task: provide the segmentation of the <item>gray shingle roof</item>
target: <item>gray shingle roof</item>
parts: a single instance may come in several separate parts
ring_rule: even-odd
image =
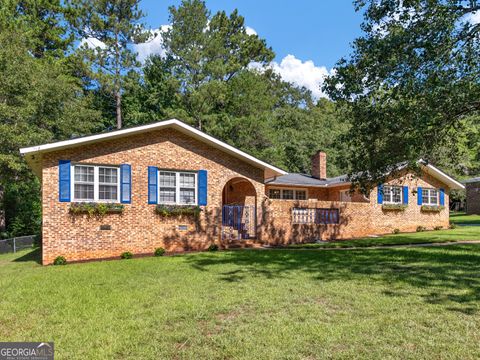
[[[464,184],[471,183],[480,182],[480,177],[476,177],[474,178],[473,178],[462,181],[462,183],[466,183]]]
[[[265,184],[272,185],[290,185],[313,186],[324,186],[336,184],[348,183],[348,179],[347,175],[344,175],[332,178],[322,179],[318,179],[313,177],[309,175],[297,173],[289,173],[289,174],[278,176],[272,179],[267,180]]]

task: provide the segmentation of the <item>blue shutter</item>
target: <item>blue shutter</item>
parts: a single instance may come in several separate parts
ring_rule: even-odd
[[[422,205],[423,203],[422,187],[418,187],[417,190],[417,205]]]
[[[408,204],[408,186],[403,186],[403,204]]]
[[[120,177],[121,181],[120,186],[121,200],[120,198],[121,203],[123,203],[127,204],[131,203],[131,165],[127,164],[123,164],[121,165],[120,166]]]
[[[207,204],[207,170],[199,170],[198,173],[198,205],[201,206],[206,206]]]
[[[440,189],[440,195],[439,193],[440,197],[439,200],[440,206],[444,206],[445,204],[445,191],[444,189]]]
[[[377,203],[379,204],[383,204],[383,184],[379,184],[377,188]]]
[[[70,179],[71,181],[71,164],[70,160],[59,160],[59,202],[70,202],[71,196],[70,191],[71,193]]]
[[[158,185],[158,171],[157,167],[152,166],[148,166],[148,204],[155,204],[158,202],[157,199]]]

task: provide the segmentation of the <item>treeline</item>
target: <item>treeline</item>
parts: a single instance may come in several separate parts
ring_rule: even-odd
[[[334,176],[346,171],[347,146],[340,138],[348,129],[348,122],[329,100],[316,101],[308,90],[283,81],[268,65],[275,55],[264,39],[246,32],[244,19],[236,10],[230,14],[223,12],[212,14],[200,0],[183,1],[179,7],[169,7],[170,23],[168,29],[155,32],[144,26],[138,0],[28,0],[20,1],[4,0],[0,6],[0,184],[4,190],[3,204],[6,214],[6,230],[3,237],[40,232],[41,223],[40,185],[18,153],[19,148],[113,129],[120,126],[129,127],[175,117],[264,160],[290,171],[310,173],[310,155],[320,148],[329,154],[329,175]],[[163,54],[153,55],[141,64],[137,59],[134,44],[151,41],[156,36],[161,36],[164,48]]]

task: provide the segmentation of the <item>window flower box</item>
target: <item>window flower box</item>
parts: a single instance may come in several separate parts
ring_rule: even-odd
[[[116,203],[102,203],[80,202],[75,202],[71,204],[69,210],[70,214],[74,215],[81,214],[87,214],[90,216],[103,216],[110,213],[115,213],[119,214],[123,213],[124,209],[124,205]]]
[[[406,204],[383,204],[382,206],[382,210],[391,211],[405,211],[405,209],[409,206]]]
[[[157,214],[163,217],[188,216],[192,216],[198,218],[202,210],[199,206],[193,205],[166,205],[160,204],[156,206],[155,211]]]
[[[422,205],[421,207],[421,211],[426,212],[439,212],[445,209],[445,206],[431,205]]]

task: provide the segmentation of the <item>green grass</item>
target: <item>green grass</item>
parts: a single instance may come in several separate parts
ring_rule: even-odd
[[[287,246],[290,248],[307,248],[311,249],[320,248],[339,248],[362,247],[393,245],[401,245],[425,243],[440,243],[457,241],[480,240],[480,227],[470,226],[471,227],[466,226],[464,227],[458,227],[455,229],[451,229],[410,233],[405,233],[386,235],[378,237],[370,237],[358,239],[333,241],[331,242],[318,243],[296,244]]]
[[[465,213],[461,212],[450,213],[450,221],[457,224],[479,225],[480,225],[480,215],[466,215]]]
[[[0,255],[0,340],[5,341],[55,341],[56,359],[292,359],[357,358],[374,359],[397,358],[408,359],[443,358],[474,359],[480,357],[480,245],[456,245],[448,247],[371,249],[343,251],[289,250],[246,250],[87,263],[45,267],[38,265],[36,252]]]

